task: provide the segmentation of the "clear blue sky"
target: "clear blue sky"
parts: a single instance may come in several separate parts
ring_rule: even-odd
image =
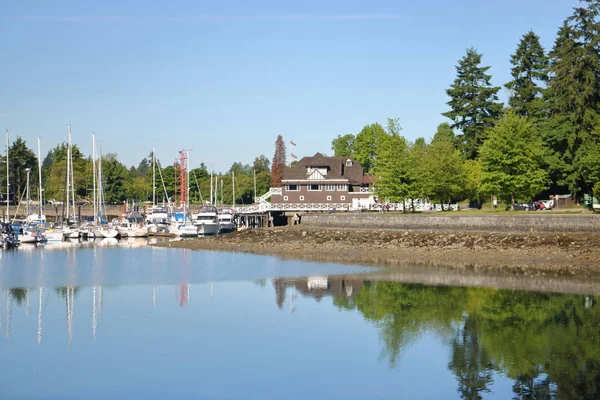
[[[42,153],[66,139],[67,125],[71,123],[74,139],[86,153],[91,153],[91,133],[96,131],[105,152],[115,152],[126,165],[136,164],[155,147],[164,165],[173,161],[181,148],[192,148],[192,167],[202,161],[223,172],[235,161],[251,163],[257,154],[272,157],[277,134],[298,144],[294,151],[299,157],[320,151],[331,154],[330,141],[339,134],[356,133],[367,123],[385,122],[387,117],[400,117],[404,135],[411,140],[419,136],[431,137],[447,108],[445,90],[455,78],[455,63],[471,45],[484,54],[483,63],[492,66],[493,83],[500,86],[509,80],[509,58],[523,33],[533,28],[547,50],[552,46],[557,28],[579,2],[575,0],[514,0],[494,1],[466,0],[400,1],[396,0],[266,1],[256,2],[236,0],[226,2],[182,0],[156,2],[137,0],[107,0],[95,3],[71,0],[4,1],[0,10],[0,127],[25,138],[33,148],[36,136],[43,136]]]

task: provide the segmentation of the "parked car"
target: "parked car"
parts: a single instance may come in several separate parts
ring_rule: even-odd
[[[534,201],[533,204],[535,206],[535,210],[544,210],[546,209],[546,205],[541,201]]]
[[[532,203],[515,203],[514,206],[514,210],[517,211],[535,211],[535,205]]]

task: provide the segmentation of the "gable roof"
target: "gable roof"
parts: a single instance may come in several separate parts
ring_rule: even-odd
[[[285,167],[283,181],[296,181],[301,180],[314,179],[313,174],[310,179],[306,169],[309,167],[327,167],[327,173],[324,177],[324,179],[348,180],[350,184],[363,184],[363,169],[360,163],[352,157],[327,157],[320,153],[316,153],[313,157],[303,157],[294,167]],[[346,166],[347,159],[351,161],[352,166]]]

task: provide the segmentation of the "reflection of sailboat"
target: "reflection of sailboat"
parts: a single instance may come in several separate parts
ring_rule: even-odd
[[[6,315],[5,327],[6,329],[6,337],[9,338],[10,336],[10,331],[11,333],[10,327],[12,308],[12,299],[10,295],[9,294],[9,289],[5,289],[6,301],[6,311],[5,309]]]
[[[42,344],[41,343],[42,337],[42,305],[43,289],[41,286],[39,289],[38,297],[39,295],[38,302],[38,326],[37,335],[38,345]]]
[[[118,240],[115,238],[104,238],[97,244],[101,247],[106,247],[117,246],[118,244]]]

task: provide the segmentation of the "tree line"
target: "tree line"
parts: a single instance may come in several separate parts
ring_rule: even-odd
[[[120,162],[116,154],[110,153],[102,156],[102,176],[105,200],[109,203],[121,203],[125,201],[145,202],[153,200],[153,155],[151,151],[138,165],[129,167]],[[271,180],[270,160],[262,155],[257,157],[251,165],[235,161],[227,172],[214,172],[214,187],[220,204],[233,204],[233,174],[235,178],[235,204],[251,204],[254,200],[254,176],[256,176],[256,191],[258,197],[268,191]],[[17,137],[9,147],[10,159],[10,203],[15,204],[25,197],[27,178],[27,169],[30,169],[30,194],[33,201],[37,201],[39,192],[38,157],[21,137]],[[44,200],[61,201],[65,198],[67,143],[61,143],[49,151],[42,161],[42,183]],[[72,154],[75,196],[78,201],[89,201],[93,195],[93,165],[91,157],[85,156],[77,145],[72,145]],[[156,201],[159,203],[179,200],[179,163],[164,164],[156,157],[155,181],[156,185]],[[191,203],[199,203],[210,200],[210,170],[202,162],[199,167],[190,170],[189,187],[189,198]],[[2,168],[3,172],[0,180],[2,201],[6,200],[6,169]]]
[[[470,47],[456,65],[456,78],[447,90],[449,111],[442,114],[452,122],[440,124],[432,139],[418,138],[412,143],[402,136],[398,119],[389,119],[386,128],[377,123],[365,126],[358,134],[340,135],[331,142],[335,156],[352,156],[363,165],[366,172],[374,175],[379,196],[393,202],[424,197],[442,202],[468,200],[480,203],[493,194],[508,203],[532,200],[535,196],[570,193],[581,199],[584,194],[600,193],[600,0],[583,0],[558,30],[553,48],[547,53],[541,44],[539,36],[530,31],[523,35],[510,59],[512,80],[504,85],[510,92],[507,106],[497,100],[501,88],[491,85],[490,67],[482,64],[482,54]]]

